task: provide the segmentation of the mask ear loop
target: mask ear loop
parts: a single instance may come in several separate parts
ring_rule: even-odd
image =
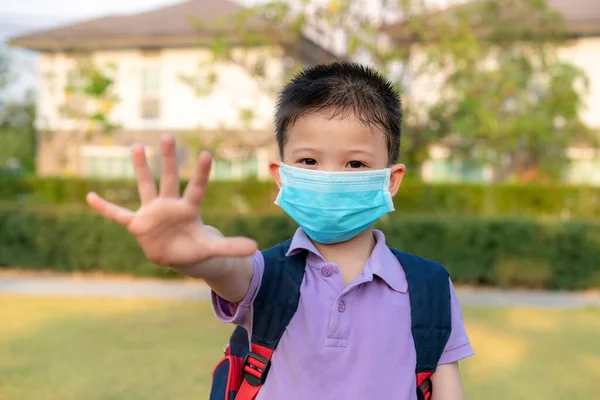
[[[391,168],[386,168],[386,176],[384,180],[384,185],[383,189],[389,211],[390,212],[395,211],[395,207],[393,201],[390,190],[391,174]]]
[[[277,196],[274,203],[275,205],[280,206],[280,201],[282,194],[282,193],[284,186],[281,170],[283,169],[281,168],[287,166],[282,162],[280,162],[279,169],[279,173],[281,184],[281,188],[280,188]]]

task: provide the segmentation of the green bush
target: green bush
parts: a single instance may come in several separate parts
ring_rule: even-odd
[[[443,262],[450,271],[454,282],[465,284],[575,290],[600,287],[600,224],[581,222],[545,222],[528,219],[506,219],[471,217],[415,217],[387,216],[377,224],[386,234],[388,245]],[[125,229],[88,211],[63,211],[33,210],[20,207],[0,211],[0,266],[39,269],[50,268],[59,271],[100,271],[152,276],[176,276],[170,269],[157,267],[146,261],[135,241]],[[218,227],[227,235],[242,235],[255,238],[263,249],[293,236],[297,225],[288,217],[280,214],[261,217],[219,217],[215,215],[205,215],[206,222]]]
[[[417,182],[407,182],[401,188],[394,200],[398,214],[447,214],[492,216],[503,215],[548,216],[566,215],[576,218],[600,218],[600,188],[568,186],[522,185],[432,184],[425,184]],[[135,182],[55,178],[25,177],[0,177],[0,202],[19,202],[23,204],[84,204],[86,193],[94,191],[111,201],[132,206],[137,205],[138,197]],[[239,182],[211,182],[203,206],[204,210],[211,213],[244,215],[245,214],[267,214],[277,212],[278,208],[273,203],[278,192],[274,182],[266,181],[247,180]]]
[[[138,204],[138,194],[135,181],[125,180],[114,181],[67,178],[51,178],[29,177],[24,178],[8,177],[0,177],[0,202],[18,202],[24,204],[83,204],[87,193],[93,191],[110,201],[125,205],[134,206]],[[210,211],[243,214],[251,211],[264,213],[275,209],[274,202],[277,192],[277,186],[272,182],[262,182],[250,179],[244,182],[218,182],[212,183],[204,199],[203,209]],[[187,182],[182,182],[182,192]]]

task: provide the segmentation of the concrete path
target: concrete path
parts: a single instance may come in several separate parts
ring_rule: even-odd
[[[134,280],[109,280],[93,278],[44,277],[40,278],[34,277],[20,277],[14,278],[0,277],[0,293],[48,296],[46,295],[61,296],[89,296],[132,298],[182,299],[205,300],[209,298],[209,289],[207,285],[201,282],[188,281]]]
[[[203,282],[187,281],[131,280],[115,280],[92,278],[49,277],[0,277],[0,293],[11,294],[43,296],[70,296],[136,298],[207,300],[210,292],[207,286]],[[544,292],[528,291],[511,291],[491,289],[475,289],[457,288],[457,294],[462,305],[496,307],[572,308],[587,307],[600,307],[600,293],[589,293]]]

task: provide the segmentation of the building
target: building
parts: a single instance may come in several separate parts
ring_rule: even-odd
[[[133,178],[129,147],[134,142],[145,143],[151,164],[159,170],[157,148],[159,134],[168,133],[180,136],[182,175],[190,174],[198,148],[219,143],[220,157],[213,167],[213,177],[217,179],[262,178],[268,176],[267,159],[277,156],[272,127],[272,115],[275,101],[273,88],[266,84],[280,83],[290,65],[308,65],[332,60],[334,56],[302,35],[269,31],[272,27],[258,15],[246,18],[242,29],[234,27],[234,20],[245,8],[228,0],[191,0],[139,14],[103,17],[14,38],[11,44],[40,52],[40,84],[37,107],[37,126],[40,132],[37,165],[38,174],[46,176],[82,176],[104,178]],[[110,89],[116,100],[110,104],[109,119],[119,127],[108,133],[98,132],[86,101],[95,99],[75,97],[67,90],[82,60],[88,60],[114,81]],[[216,46],[223,40],[237,48],[232,57],[214,60]],[[191,82],[195,76],[211,80],[210,90],[199,93]],[[262,60],[263,73],[254,75],[245,62],[246,58]],[[77,118],[64,113],[65,105],[81,109]],[[256,32],[271,40],[253,40],[251,47],[247,39]]]
[[[589,80],[589,92],[585,100],[586,106],[581,112],[582,121],[591,129],[600,132],[600,3],[596,0],[547,0],[549,6],[559,13],[564,20],[569,37],[565,45],[558,50],[558,56],[575,65],[585,73]],[[423,178],[432,181],[470,181],[481,182],[491,180],[492,172],[490,168],[456,160],[449,160],[448,151],[443,145],[435,145],[430,148],[430,159],[423,167]],[[571,148],[566,151],[572,162],[566,177],[567,182],[600,185],[600,156],[591,148]],[[429,96],[432,101],[439,91],[435,78],[427,76],[420,82],[411,82],[411,84],[422,89],[417,91],[420,95]],[[403,21],[388,27],[386,33],[397,43],[402,40],[402,45],[406,45],[406,39],[402,32]],[[462,1],[458,3],[470,3]]]

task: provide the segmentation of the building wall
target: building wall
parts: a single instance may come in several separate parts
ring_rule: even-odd
[[[112,119],[125,129],[217,129],[221,128],[236,129],[246,128],[255,129],[265,129],[271,122],[274,99],[272,92],[266,89],[243,67],[231,62],[211,63],[211,54],[208,49],[192,48],[188,49],[165,49],[157,53],[149,53],[138,50],[100,51],[92,54],[96,65],[104,69],[106,74],[115,78],[114,92],[119,99],[111,115]],[[67,75],[76,65],[76,58],[64,53],[46,53],[41,55],[40,68],[42,86],[38,102],[39,116],[38,125],[41,129],[58,130],[71,130],[76,126],[59,112],[60,106],[65,100],[64,89],[67,83]],[[211,93],[197,95],[189,84],[183,82],[180,76],[198,74],[209,70],[201,65],[215,65],[218,77]],[[160,117],[153,119],[145,119],[139,114],[143,97],[156,95],[160,103]],[[270,57],[266,66],[271,82],[277,82],[283,70],[282,58]],[[256,117],[248,128],[239,117],[239,110],[244,107],[252,109]]]
[[[160,135],[171,132],[160,130],[118,130],[109,135],[98,133],[90,135],[76,131],[49,131],[41,134],[38,143],[37,169],[40,176],[80,176],[98,179],[128,179],[134,177],[130,149],[133,142],[145,145],[148,162],[154,173],[158,176],[160,169],[160,154],[159,143]],[[192,175],[200,149],[187,138],[198,135],[210,143],[214,137],[228,135],[236,146],[226,147],[219,146],[219,152],[214,151],[215,157],[210,178],[221,180],[250,179],[269,179],[268,162],[279,157],[276,143],[272,131],[177,131],[175,135],[178,143],[177,150],[181,178],[188,178]]]
[[[67,99],[65,92],[69,74],[77,65],[77,59],[73,55],[62,53],[45,53],[41,55],[40,65],[41,83],[38,99],[38,115],[36,123],[41,137],[38,153],[38,172],[43,175],[86,175],[84,158],[95,152],[99,154],[100,150],[84,150],[90,146],[111,146],[117,155],[123,153],[118,146],[130,146],[135,140],[156,147],[159,133],[203,132],[209,135],[219,132],[226,136],[234,132],[245,136],[244,142],[260,144],[265,143],[264,134],[272,131],[272,119],[275,101],[273,87],[268,87],[249,73],[248,69],[235,62],[221,62],[214,64],[211,60],[211,54],[208,49],[194,48],[190,49],[164,49],[158,52],[145,52],[141,50],[98,51],[92,55],[95,65],[100,68],[115,81],[112,90],[118,99],[110,114],[110,121],[119,125],[119,129],[110,135],[91,135],[87,121],[68,119],[61,110]],[[252,52],[238,52],[238,56],[257,57],[270,54],[264,68],[271,84],[279,82],[283,73],[283,57],[276,57],[277,49],[257,49]],[[205,76],[211,69],[218,72],[216,81],[211,90],[198,94],[191,85],[183,81],[182,76]],[[144,101],[153,101],[159,112],[152,117],[143,117],[142,106]],[[254,115],[249,121],[240,117],[242,109],[251,110]],[[233,166],[232,176],[244,175],[243,167]],[[256,156],[267,157],[265,152],[258,149]],[[115,173],[109,170],[106,176],[111,176]],[[244,166],[254,169],[247,161]],[[258,175],[265,175],[263,170]],[[125,175],[131,173],[124,170]]]
[[[569,46],[560,48],[559,55],[562,59],[575,65],[582,69],[589,79],[589,92],[586,98],[586,105],[582,111],[581,115],[584,122],[591,128],[600,130],[600,37],[589,37],[571,41]]]
[[[585,106],[582,110],[581,117],[588,126],[594,129],[600,129],[600,37],[587,37],[568,41],[566,45],[558,49],[558,55],[561,59],[578,67],[586,74],[589,80],[589,90],[585,97]],[[437,71],[433,73],[421,74],[412,80],[408,76],[410,88],[410,97],[420,104],[431,104],[436,102],[439,97],[440,87],[444,80],[444,71]],[[414,56],[413,63],[411,70],[422,71],[421,65],[424,61],[422,53],[416,52]]]

